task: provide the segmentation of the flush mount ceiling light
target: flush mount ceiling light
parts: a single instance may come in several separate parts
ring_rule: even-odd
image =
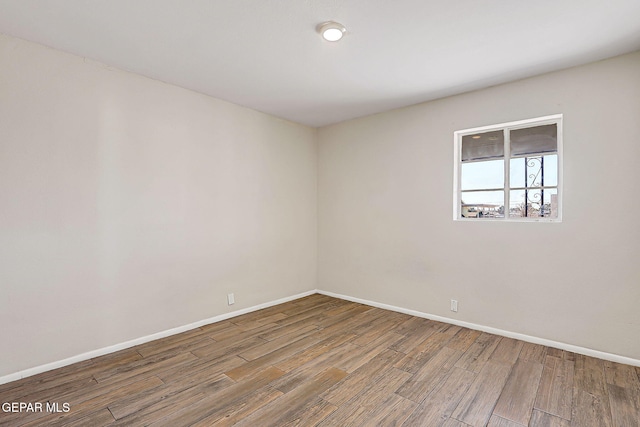
[[[346,31],[346,28],[341,24],[333,21],[329,21],[321,24],[317,26],[318,31],[325,40],[333,42],[338,41],[341,39]]]

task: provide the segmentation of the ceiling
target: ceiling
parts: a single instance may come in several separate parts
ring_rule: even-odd
[[[601,59],[640,49],[640,0],[627,0],[229,0],[0,0],[0,33],[26,39],[303,124],[317,127]],[[315,30],[317,24],[333,19],[345,25],[348,31],[341,42],[324,42]]]

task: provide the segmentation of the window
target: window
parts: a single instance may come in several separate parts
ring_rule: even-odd
[[[562,114],[540,118],[464,130],[455,131],[454,220],[492,220],[543,221],[552,222],[561,220]]]

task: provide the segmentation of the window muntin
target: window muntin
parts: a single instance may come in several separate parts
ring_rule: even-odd
[[[534,119],[460,131],[455,132],[455,181],[454,219],[459,220],[495,219],[529,221],[561,221],[560,185],[561,177],[561,135],[562,115],[557,115]]]

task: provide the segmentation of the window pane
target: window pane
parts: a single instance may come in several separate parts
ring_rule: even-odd
[[[525,166],[525,158],[510,159],[510,187],[525,187],[525,175],[527,172]]]
[[[558,197],[557,189],[532,189],[527,191],[523,190],[512,190],[510,193],[510,217],[524,217],[533,218],[538,217],[557,218],[558,214]],[[526,203],[525,201],[526,194]]]
[[[461,158],[462,162],[473,160],[490,159],[500,158],[504,156],[504,137],[503,130],[501,130],[462,136]]]
[[[492,161],[485,161],[461,164],[461,190],[486,189],[491,189],[504,188],[504,160],[494,160]]]
[[[552,155],[544,155],[544,185],[549,186],[558,186],[558,157],[556,153]]]
[[[511,155],[513,156],[544,153],[551,152],[557,152],[557,124],[546,125],[527,128],[514,130],[510,131]]]
[[[518,158],[510,160],[510,187],[529,187],[552,186],[557,186],[557,155],[553,155],[524,157]]]
[[[504,217],[504,191],[488,191],[466,192],[462,191],[461,213],[461,217],[466,218],[500,218]]]

